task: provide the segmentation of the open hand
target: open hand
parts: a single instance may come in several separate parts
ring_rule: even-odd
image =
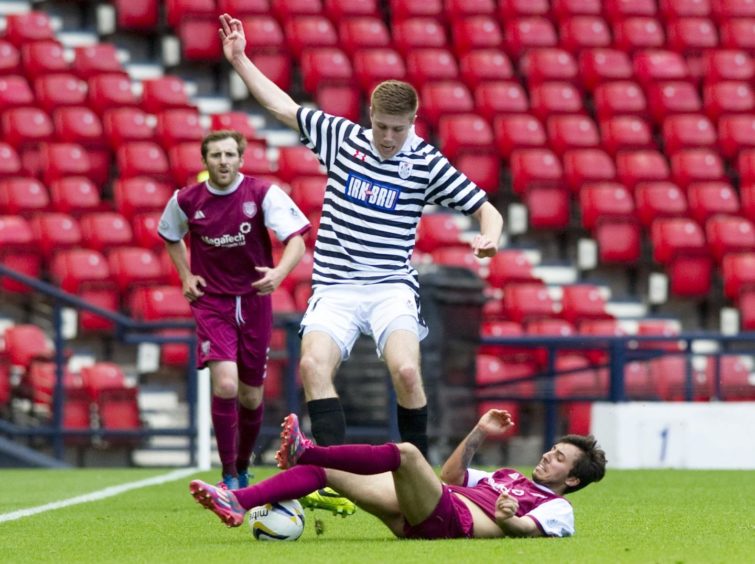
[[[221,27],[218,31],[222,44],[223,51],[226,59],[230,61],[234,58],[243,54],[245,50],[246,44],[245,33],[241,21],[226,14],[222,14],[219,18]]]
[[[510,429],[515,424],[509,412],[505,410],[497,409],[491,409],[482,416],[478,422],[477,426],[483,430],[487,435],[501,435]]]

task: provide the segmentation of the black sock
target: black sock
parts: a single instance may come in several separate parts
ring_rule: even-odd
[[[428,455],[428,437],[427,433],[428,415],[428,410],[427,405],[420,408],[412,409],[408,409],[399,405],[397,406],[398,418],[398,425],[399,431],[402,441],[412,443],[418,448],[426,459]]]
[[[346,425],[344,412],[339,398],[325,398],[327,399],[313,400],[307,402],[308,411],[310,416],[312,433],[317,445],[322,446],[339,445],[345,443]]]

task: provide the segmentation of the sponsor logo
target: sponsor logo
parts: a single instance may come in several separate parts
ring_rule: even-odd
[[[197,210],[194,215],[193,219],[196,220],[203,219],[206,217],[202,210]]]
[[[246,241],[245,235],[251,231],[251,224],[248,222],[242,222],[239,227],[239,232],[235,234],[224,234],[217,237],[211,237],[204,235],[200,238],[205,244],[216,247],[223,247],[227,248],[234,247],[243,246]]]
[[[354,174],[350,174],[346,182],[346,197],[350,200],[372,208],[383,210],[394,210],[399,196],[399,191],[397,188],[380,184]]]
[[[413,168],[413,164],[408,161],[402,161],[399,163],[398,172],[399,176],[403,179],[407,179],[411,175]]]
[[[366,160],[366,156],[367,156],[365,153],[358,150],[355,150],[354,155],[355,158],[359,159],[364,162]]]

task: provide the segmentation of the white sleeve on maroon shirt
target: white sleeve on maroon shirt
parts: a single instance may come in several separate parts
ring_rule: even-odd
[[[180,208],[177,201],[178,190],[176,190],[166,205],[160,220],[158,228],[158,233],[165,239],[169,241],[176,242],[181,241],[188,231],[188,217]]]
[[[264,197],[262,205],[265,223],[266,227],[272,230],[280,241],[284,242],[293,235],[304,231],[309,225],[308,219],[292,200],[281,188],[274,184],[272,184]]]
[[[569,502],[562,498],[558,499],[552,499],[537,506],[525,515],[534,519],[546,536],[562,537],[574,535],[574,518],[573,509]]]
[[[466,469],[465,481],[464,486],[469,487],[474,487],[481,480],[485,478],[492,477],[494,473],[471,468]]]

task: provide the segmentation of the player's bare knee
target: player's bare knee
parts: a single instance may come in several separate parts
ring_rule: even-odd
[[[400,389],[406,392],[406,394],[411,396],[421,392],[422,388],[421,376],[418,366],[412,363],[408,363],[399,367],[396,374],[397,386]]]
[[[424,461],[424,457],[417,447],[413,443],[403,442],[397,444],[401,458],[401,467],[409,467],[421,460]]]
[[[223,398],[233,398],[238,396],[238,385],[234,378],[221,378],[214,383],[213,388],[213,395]]]

